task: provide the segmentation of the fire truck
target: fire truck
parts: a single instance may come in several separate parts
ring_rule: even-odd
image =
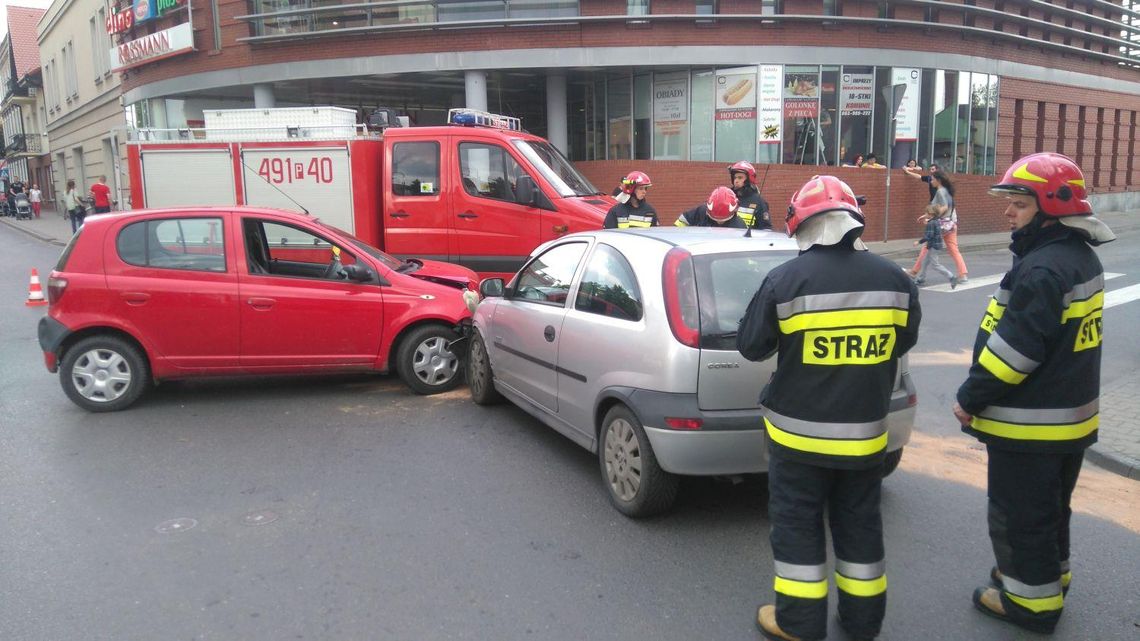
[[[368,117],[369,124],[357,124],[355,111],[330,107],[207,110],[202,128],[142,129],[132,130],[128,150],[132,207],[151,208],[211,205],[252,205],[303,211],[397,257],[446,261],[469,267],[484,277],[513,275],[535,246],[568,233],[600,228],[614,199],[601,193],[548,141],[523,131],[518,118],[465,109],[451,109],[446,126],[407,127],[389,110],[379,112],[384,118]]]

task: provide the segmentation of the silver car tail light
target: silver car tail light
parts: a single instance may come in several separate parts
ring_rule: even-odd
[[[667,317],[671,331],[676,339],[684,345],[695,348],[699,347],[700,335],[699,310],[692,256],[685,248],[675,247],[666,254],[663,269],[663,291]]]

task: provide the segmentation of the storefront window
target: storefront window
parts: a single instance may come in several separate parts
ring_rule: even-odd
[[[908,160],[917,159],[918,134],[921,120],[921,70],[916,68],[894,67],[891,71],[890,85],[905,87],[895,115],[893,139],[887,141],[884,148],[890,147],[890,166],[894,168],[902,168]],[[885,164],[888,160],[884,158],[879,161]],[[885,100],[880,97],[881,103],[886,106]],[[889,129],[883,133],[890,136]]]
[[[836,66],[823,66],[821,77],[821,107],[819,119],[819,126],[820,136],[817,150],[818,154],[817,164],[833,166],[838,164],[838,124],[839,120],[838,107],[838,89],[840,78],[840,68]]]
[[[715,100],[714,91],[715,74],[712,70],[693,72],[691,80],[691,93],[690,130],[691,134],[690,151],[690,159],[696,161],[713,161],[712,143],[714,136]]]
[[[629,76],[615,76],[607,78],[606,104],[607,112],[607,160],[632,159],[631,80]]]
[[[957,131],[954,157],[952,167],[954,172],[965,173],[969,171],[971,151],[970,152],[972,119],[970,114],[971,108],[971,74],[967,72],[961,72],[959,77],[955,118],[957,126]]]
[[[957,133],[957,114],[958,72],[938,70],[935,73],[935,82],[933,98],[933,131],[932,148],[933,162],[945,171],[954,171],[955,142]]]
[[[820,112],[819,105],[819,68],[815,66],[787,66],[784,71],[783,94],[784,130],[783,147],[783,162],[789,164],[815,164],[818,145]]]
[[[653,105],[651,76],[647,74],[641,74],[634,77],[634,159],[650,159],[652,151],[652,115]]]
[[[990,77],[985,74],[974,73],[971,77],[971,105],[970,109],[971,131],[971,141],[970,152],[972,156],[969,163],[970,172],[976,174],[988,174],[993,172],[990,168],[992,163],[991,152],[993,145],[992,138],[990,110],[996,108],[996,97],[991,101],[990,91],[991,91]]]
[[[677,73],[654,74],[653,83],[653,160],[685,160],[688,156],[689,75],[686,71]]]
[[[715,160],[725,162],[735,162],[741,160],[755,161],[757,128],[756,123],[757,89],[756,83],[757,73],[756,67],[736,68],[717,71],[714,91],[716,108],[715,141]]]
[[[874,67],[844,66],[840,78],[840,127],[839,152],[841,164],[853,164],[857,156],[867,154],[870,147],[870,134],[875,96],[874,89]]]
[[[931,159],[933,132],[934,95],[936,72],[930,69],[922,69],[922,82],[920,94],[920,111],[918,153],[916,159],[921,166],[927,167]]]
[[[996,149],[999,95],[999,77],[995,74],[988,77],[988,86],[987,95],[988,101],[987,134],[985,144],[985,175],[994,175],[996,171]]]

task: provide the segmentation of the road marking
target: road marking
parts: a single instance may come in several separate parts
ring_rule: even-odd
[[[1117,290],[1106,292],[1104,299],[1104,309],[1106,309],[1129,302],[1140,299],[1140,283]],[[1108,274],[1106,274],[1106,279],[1108,278]]]
[[[951,291],[950,283],[944,283],[937,285],[922,287],[923,291],[931,291],[947,293],[952,291],[958,292],[975,288],[990,286],[999,284],[1005,273],[976,278],[972,278],[963,284],[959,284],[957,288]],[[1104,276],[1105,281],[1124,276],[1124,274],[1118,273],[1106,272]]]

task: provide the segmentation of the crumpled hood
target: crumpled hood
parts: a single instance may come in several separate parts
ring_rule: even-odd
[[[441,261],[421,260],[422,266],[419,270],[404,273],[405,275],[428,281],[463,289],[469,289],[475,286],[479,281],[477,274],[469,268]]]

